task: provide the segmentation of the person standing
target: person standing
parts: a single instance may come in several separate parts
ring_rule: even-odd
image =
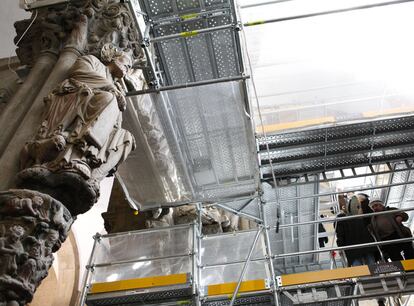
[[[380,200],[374,200],[369,203],[371,209],[375,212],[381,212],[395,210],[397,212],[375,216],[374,215],[371,219],[370,229],[378,241],[383,241],[413,237],[410,229],[401,223],[408,220],[408,216],[406,212],[399,211],[395,208],[385,207],[384,203]],[[396,261],[406,259],[414,259],[414,249],[411,241],[400,243],[391,244],[380,246],[385,256],[393,261]],[[403,252],[404,255],[400,254]]]
[[[370,234],[362,217],[353,219],[345,220],[342,221],[338,220],[336,225],[337,245],[340,247],[374,242],[373,238]],[[375,263],[378,257],[378,253],[376,247],[361,247],[361,248],[345,250],[345,254],[348,262],[348,266],[356,266]],[[354,216],[363,214],[361,204],[357,196],[352,196],[346,208],[346,212],[340,214],[337,217]]]

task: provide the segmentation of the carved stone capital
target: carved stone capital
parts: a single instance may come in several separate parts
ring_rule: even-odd
[[[70,228],[73,222],[72,216],[62,203],[45,194],[30,190],[16,189],[0,193],[0,306],[11,305],[25,305],[32,300],[35,290],[42,280],[46,277],[53,262],[53,252],[58,250],[67,237]]]
[[[52,52],[58,54],[63,48],[70,48],[82,54],[92,54],[99,57],[99,53],[103,46],[108,43],[112,43],[124,51],[130,51],[135,59],[142,55],[142,51],[138,39],[136,30],[133,25],[133,19],[125,4],[111,0],[77,0],[63,5],[59,5],[41,8],[34,12],[31,19],[22,20],[15,23],[16,33],[15,43],[19,42],[16,52],[22,64],[31,66],[41,52]],[[82,26],[88,27],[86,31],[81,30]],[[21,40],[23,33],[26,33]]]

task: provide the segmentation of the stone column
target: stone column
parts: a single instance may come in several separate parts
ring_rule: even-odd
[[[124,4],[109,0],[97,1],[78,0],[72,3],[39,9],[37,18],[17,52],[22,63],[32,66],[31,73],[0,118],[0,152],[0,190],[10,189],[0,193],[0,306],[25,305],[30,302],[36,289],[47,273],[53,261],[53,252],[57,251],[66,237],[76,215],[86,212],[99,198],[99,183],[106,176],[114,172],[135,146],[134,137],[121,127],[122,115],[126,102],[118,84],[123,77],[127,66],[132,66],[132,61],[140,51],[135,49],[138,45],[132,27],[132,19]],[[57,47],[58,61],[54,54],[41,52],[41,46]]]
[[[46,80],[57,59],[57,55],[50,52],[45,52],[40,55],[25,81],[13,96],[8,103],[8,105],[2,113],[0,117],[0,126],[2,127],[2,131],[0,134],[0,155],[1,157],[4,153],[24,117],[30,109],[34,99]]]

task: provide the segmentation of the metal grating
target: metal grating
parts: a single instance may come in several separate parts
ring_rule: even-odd
[[[161,0],[155,1],[141,0],[141,6],[147,9],[152,22],[150,33],[153,39],[164,39],[154,42],[155,49],[164,77],[165,85],[173,85],[241,75],[240,56],[240,47],[236,38],[237,32],[234,22],[236,18],[232,1],[206,1],[192,0],[182,1],[178,0],[166,1]],[[226,28],[202,34],[197,31],[221,26],[230,26]],[[165,40],[166,36],[178,33],[178,37]]]
[[[318,183],[314,183],[300,186],[288,186],[275,189],[269,184],[264,183],[262,186],[264,193],[264,199],[267,203],[264,208],[264,213],[267,223],[272,229],[269,233],[272,252],[273,255],[311,250],[315,250],[317,235],[317,229],[316,225],[307,225],[299,227],[281,228],[278,233],[272,228],[277,225],[278,218],[277,209],[279,209],[279,221],[280,225],[315,220],[318,216],[318,211],[319,207],[317,198],[306,198],[297,200],[285,201],[278,201],[278,199],[282,199],[306,196],[318,193]],[[317,255],[306,255],[304,256],[297,256],[274,260],[275,269],[282,273],[297,266],[312,265],[318,262]]]
[[[118,292],[113,292],[106,294],[100,294],[88,295],[86,302],[88,306],[110,306],[133,305],[160,305],[167,301],[175,301],[179,304],[190,301],[192,297],[192,292],[191,288],[173,288],[159,288],[152,290],[145,290]]]
[[[321,301],[312,303],[306,302],[306,299],[303,298],[302,302],[294,302],[287,296],[282,292],[280,295],[280,304],[284,306],[298,305],[309,306],[307,305],[318,306],[348,306],[353,305],[351,300],[342,300],[326,302]],[[334,287],[325,287],[318,290],[312,291],[311,289],[305,290],[301,290],[301,291],[300,295],[296,289],[292,290],[291,294],[295,297],[301,295],[305,296],[307,292],[309,295],[316,296],[318,291],[325,293],[327,298],[333,298],[337,297]],[[338,287],[340,292],[342,296],[348,296],[352,295],[354,286],[352,285],[342,285]]]
[[[334,127],[275,135],[258,139],[259,154],[261,163],[262,179],[267,180],[272,180],[271,168],[278,179],[341,169],[409,159],[414,157],[414,116],[409,117],[397,118]]]
[[[235,301],[234,305],[257,306],[265,306],[274,305],[273,301],[273,297],[269,294],[258,294],[258,293],[255,295],[238,297]],[[208,300],[203,303],[203,306],[226,306],[230,304],[229,298],[227,297],[221,297],[223,298],[218,298],[214,300]]]

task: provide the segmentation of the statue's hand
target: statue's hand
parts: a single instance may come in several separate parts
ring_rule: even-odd
[[[120,111],[125,111],[126,109],[126,100],[124,96],[121,95],[117,97],[118,106]]]

